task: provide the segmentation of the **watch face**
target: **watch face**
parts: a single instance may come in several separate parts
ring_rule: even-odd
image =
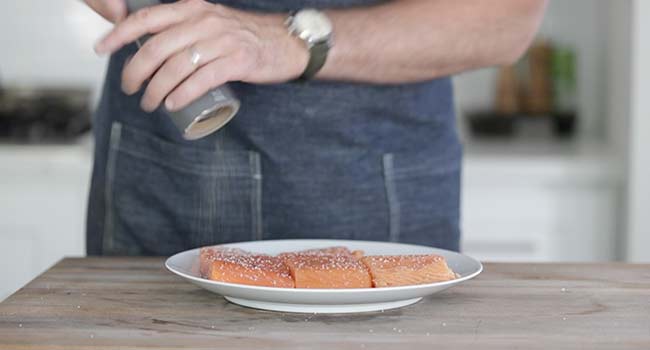
[[[332,32],[332,25],[328,18],[320,11],[312,9],[305,9],[298,12],[293,19],[293,24],[298,34],[303,40],[307,40],[311,42],[319,42],[328,39]]]

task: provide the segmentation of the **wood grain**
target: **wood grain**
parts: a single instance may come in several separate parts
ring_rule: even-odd
[[[400,310],[354,315],[300,315],[257,311],[229,304],[220,297],[185,282],[163,269],[161,258],[86,258],[82,259],[65,259],[0,304],[0,349],[203,349],[226,348],[249,349],[396,349],[459,349],[466,348],[489,349],[517,348],[526,349],[650,349],[650,265],[602,264],[487,264],[484,273],[474,280]]]

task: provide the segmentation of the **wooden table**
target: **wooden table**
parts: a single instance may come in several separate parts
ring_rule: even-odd
[[[476,279],[400,310],[354,315],[287,314],[258,311],[230,304],[220,297],[198,288],[165,271],[160,258],[86,258],[82,259],[65,259],[0,304],[0,349],[212,349],[217,348],[262,349],[270,348],[285,349],[445,349],[450,348],[495,349],[511,348],[532,349],[596,349],[600,348],[633,349],[650,349],[650,265],[600,264],[486,264],[484,273]]]

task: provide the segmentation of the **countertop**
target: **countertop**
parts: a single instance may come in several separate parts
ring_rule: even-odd
[[[0,349],[203,349],[222,348],[253,349],[275,348],[280,349],[447,349],[465,348],[488,349],[518,348],[525,349],[597,349],[601,348],[650,349],[650,265],[606,264],[485,264],[485,271],[475,279],[403,309],[356,315],[324,315],[263,312],[230,304],[220,297],[186,282],[164,270],[162,258],[75,258],[63,260],[0,304]]]

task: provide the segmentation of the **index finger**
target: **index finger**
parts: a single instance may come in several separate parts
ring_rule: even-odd
[[[190,13],[193,13],[196,7],[202,1],[183,1],[175,3],[158,5],[141,9],[130,15],[125,19],[117,24],[95,47],[96,52],[102,54],[107,53],[111,53],[147,34],[156,33],[165,29],[170,26],[180,22],[187,18]]]

